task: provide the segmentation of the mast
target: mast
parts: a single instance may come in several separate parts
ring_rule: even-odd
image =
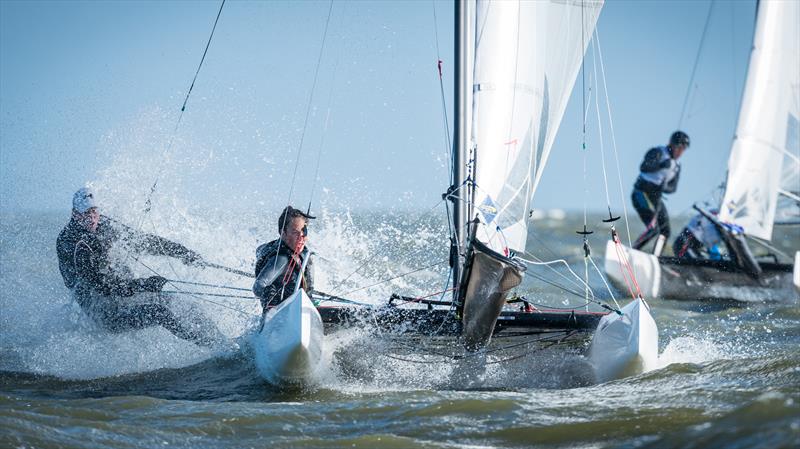
[[[472,14],[472,2],[456,0],[454,4],[454,37],[455,47],[454,56],[455,60],[454,107],[455,111],[454,118],[455,138],[453,142],[452,160],[452,182],[451,191],[455,190],[450,198],[453,203],[453,222],[456,242],[452,242],[451,252],[452,274],[454,290],[454,300],[457,295],[463,263],[462,256],[467,235],[466,226],[468,219],[467,202],[469,189],[462,185],[467,178],[467,150],[469,143],[469,121],[471,109],[471,83],[472,73],[470,69],[470,37],[472,33],[470,18]]]

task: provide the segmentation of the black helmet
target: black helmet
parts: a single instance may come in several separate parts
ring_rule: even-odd
[[[673,133],[670,138],[670,146],[680,145],[684,145],[689,148],[690,144],[690,139],[688,135],[682,131],[677,130]]]
[[[302,217],[307,221],[311,219],[315,219],[316,217],[304,212],[301,210],[293,208],[290,204],[284,208],[281,214],[278,221],[278,231],[282,234],[288,223],[293,219],[297,217]]]

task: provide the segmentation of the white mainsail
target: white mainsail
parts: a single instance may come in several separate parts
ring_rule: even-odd
[[[720,209],[720,220],[741,226],[746,234],[763,239],[771,240],[774,221],[800,221],[800,1],[772,1],[762,0],[759,4],[754,42],[738,124],[729,160],[725,194]]]
[[[475,34],[472,141],[475,146],[475,190],[474,203],[482,219],[476,236],[495,251],[507,255],[509,249],[524,251],[527,237],[527,226],[532,200],[546,163],[584,54],[603,4],[601,0],[497,1],[477,1],[475,17]]]

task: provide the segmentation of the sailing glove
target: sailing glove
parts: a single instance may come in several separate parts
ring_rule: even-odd
[[[180,258],[184,263],[188,265],[202,265],[203,261],[199,253],[188,249],[186,249],[185,254]]]
[[[146,278],[137,280],[141,291],[146,292],[160,292],[163,288],[167,281],[167,279],[163,277],[159,276],[153,276]]]

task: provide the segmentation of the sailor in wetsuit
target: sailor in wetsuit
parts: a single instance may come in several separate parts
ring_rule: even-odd
[[[640,168],[640,173],[636,181],[631,198],[634,207],[647,228],[633,244],[635,249],[640,249],[654,237],[659,236],[654,253],[659,256],[663,245],[670,235],[669,216],[661,195],[675,192],[679,178],[681,166],[677,161],[689,146],[690,142],[688,135],[681,131],[676,131],[671,135],[669,145],[651,148],[646,154]]]
[[[179,244],[153,235],[141,233],[99,214],[92,189],[84,186],[74,194],[71,220],[57,237],[57,251],[59,266],[65,285],[72,290],[73,296],[84,312],[96,322],[112,332],[118,332],[158,325],[162,326],[180,338],[206,345],[213,343],[209,339],[212,333],[206,323],[182,323],[166,305],[167,299],[155,294],[161,291],[167,280],[159,276],[135,279],[130,268],[110,254],[114,247],[120,246],[132,252],[175,257],[187,264],[200,263],[202,258],[196,253]]]
[[[701,214],[698,214],[692,218],[675,240],[673,244],[673,251],[675,256],[679,258],[694,259],[721,260],[723,256],[721,249],[724,247],[722,237],[715,224],[710,220]],[[713,209],[709,211],[712,215],[718,215],[718,210]]]
[[[313,268],[310,253],[306,245],[307,230],[308,220],[315,218],[288,205],[281,214],[278,220],[278,227],[280,238],[259,246],[256,251],[256,264],[255,268],[256,280],[253,286],[253,292],[260,300],[263,308],[262,319],[270,307],[275,306],[292,295],[300,275],[300,285],[309,295],[313,290]],[[300,270],[305,259],[309,259],[301,276]]]

